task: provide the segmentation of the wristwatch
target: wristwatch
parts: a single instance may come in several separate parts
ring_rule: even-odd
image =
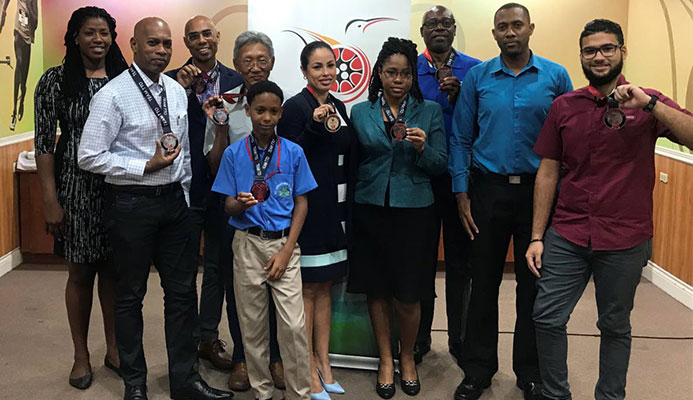
[[[642,109],[646,112],[651,112],[655,106],[658,100],[658,98],[656,95],[652,94],[650,96],[651,98],[647,105]]]

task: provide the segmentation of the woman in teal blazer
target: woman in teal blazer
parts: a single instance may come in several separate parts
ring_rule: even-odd
[[[431,178],[445,172],[447,164],[446,146],[442,111],[437,103],[423,100],[417,80],[417,53],[415,43],[405,39],[389,38],[384,44],[375,63],[369,89],[369,100],[354,106],[351,113],[351,119],[359,144],[359,161],[355,190],[353,249],[348,291],[367,294],[369,312],[379,351],[380,359],[376,391],[381,398],[389,399],[395,394],[392,346],[390,339],[390,314],[394,306],[400,330],[401,389],[407,394],[416,395],[421,389],[413,357],[414,345],[420,318],[420,300],[434,296],[426,284],[427,268],[434,260],[437,235]]]

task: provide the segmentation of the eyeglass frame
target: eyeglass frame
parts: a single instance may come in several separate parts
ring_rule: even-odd
[[[381,69],[380,72],[389,80],[394,80],[400,77],[404,80],[408,80],[413,78],[413,73],[411,70],[407,71],[400,71],[392,69],[389,69],[385,70]]]
[[[267,67],[272,63],[271,59],[269,60],[263,58],[259,58],[255,59],[245,59],[239,60],[240,65],[246,69],[250,69],[256,66],[261,69],[263,69]]]
[[[580,55],[586,60],[590,60],[595,58],[598,53],[601,53],[603,57],[608,58],[612,57],[616,54],[617,50],[621,50],[625,45],[609,43],[598,47],[586,47],[580,49]],[[613,47],[613,53],[607,55],[604,50],[605,47]],[[590,56],[585,55],[585,49],[595,50],[594,55]]]
[[[439,18],[433,18],[429,19],[422,23],[422,27],[429,29],[434,29],[441,25],[446,29],[450,29],[451,27],[455,26],[456,22],[454,18],[447,17]],[[445,26],[447,22],[450,26]],[[435,22],[435,24],[432,23]]]

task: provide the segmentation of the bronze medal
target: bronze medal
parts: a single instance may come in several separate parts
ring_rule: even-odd
[[[166,153],[173,153],[178,145],[179,142],[177,137],[173,134],[172,133],[169,133],[165,134],[161,137],[160,142],[162,147]]]
[[[625,125],[626,121],[626,116],[624,112],[618,108],[608,108],[603,117],[603,121],[606,126],[612,130],[616,130],[620,129]]]
[[[324,122],[324,125],[327,131],[334,133],[338,131],[341,125],[341,120],[337,114],[333,113],[334,114],[329,114],[326,118]]]
[[[255,199],[259,202],[263,202],[269,198],[270,193],[270,189],[267,183],[263,180],[256,180],[253,184],[251,188],[251,193]]]
[[[452,76],[452,68],[446,65],[444,65],[436,71],[436,78],[441,84],[445,78],[448,77]]]
[[[406,138],[407,134],[406,129],[407,129],[407,125],[405,123],[399,122],[393,125],[390,131],[391,137],[397,141],[402,141]]]
[[[228,122],[229,118],[229,114],[227,110],[223,107],[223,102],[221,105],[216,107],[213,113],[213,114],[212,118],[216,125],[226,125]]]

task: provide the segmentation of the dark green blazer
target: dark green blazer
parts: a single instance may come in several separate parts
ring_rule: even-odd
[[[380,103],[363,102],[354,106],[351,111],[351,119],[359,144],[359,163],[355,187],[355,199],[356,203],[384,206],[386,190],[389,184],[389,203],[391,207],[406,208],[417,208],[429,206],[434,201],[430,178],[445,173],[447,165],[446,142],[442,112],[439,104],[428,100],[421,103],[409,96],[405,118],[407,127],[418,127],[427,134],[423,152],[418,154],[411,143],[405,141],[399,142],[389,139],[385,129]]]

